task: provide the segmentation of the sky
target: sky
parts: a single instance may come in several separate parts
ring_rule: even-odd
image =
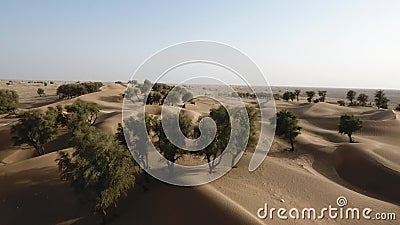
[[[0,0],[0,79],[45,80],[93,80],[106,81],[129,80],[138,66],[151,55],[163,48],[178,43],[193,40],[209,40],[221,42],[235,47],[248,55],[261,68],[271,85],[282,86],[348,87],[361,88],[387,88],[400,89],[400,1],[392,0],[373,1],[363,0],[307,1],[303,0],[261,1],[74,1],[23,1],[19,0],[7,1]],[[232,82],[227,75],[225,82]]]

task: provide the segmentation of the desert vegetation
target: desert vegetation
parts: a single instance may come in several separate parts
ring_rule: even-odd
[[[0,89],[0,113],[9,113],[14,111],[17,109],[19,101],[19,97],[16,91],[4,89]]]
[[[57,95],[58,95],[60,99],[68,99],[80,96],[86,94],[96,92],[98,92],[103,85],[103,83],[99,82],[83,82],[85,83],[65,84],[62,85],[57,88]]]
[[[353,133],[361,129],[362,127],[363,121],[360,119],[354,116],[354,115],[345,114],[341,116],[339,122],[339,133],[348,135],[350,144],[351,143],[354,143],[352,136]]]
[[[388,108],[388,104],[389,100],[385,95],[384,91],[383,90],[379,90],[375,92],[375,103],[379,110],[379,108],[387,109]]]
[[[18,103],[5,111],[16,113],[9,128],[13,142],[20,151],[32,151],[41,156],[33,161],[20,161],[22,166],[50,158],[49,164],[56,163],[51,168],[56,169],[55,178],[70,187],[74,194],[65,194],[71,199],[76,198],[87,204],[74,203],[73,207],[86,207],[104,223],[119,223],[123,217],[131,217],[126,213],[127,205],[134,207],[146,207],[142,200],[143,190],[157,196],[164,188],[159,188],[159,182],[151,180],[141,168],[149,169],[147,145],[151,141],[156,148],[166,159],[165,163],[173,173],[175,163],[182,165],[207,164],[210,174],[216,174],[221,157],[228,157],[235,169],[228,174],[234,177],[216,181],[220,191],[229,196],[234,196],[223,187],[229,186],[235,192],[242,188],[243,183],[237,181],[244,178],[260,192],[274,183],[261,170],[256,172],[261,176],[254,177],[247,169],[253,149],[258,143],[259,112],[264,109],[254,103],[252,94],[240,94],[247,106],[245,110],[233,107],[225,108],[204,98],[193,98],[193,94],[187,89],[159,83],[154,85],[132,81],[127,89],[121,84],[106,84],[101,92],[88,95],[83,94],[72,100],[62,99],[47,107],[18,110]],[[314,172],[312,156],[316,161],[321,160],[318,154],[320,147],[319,143],[323,143],[323,148],[333,152],[340,159],[340,163],[332,165],[324,160],[324,169],[331,169],[338,172],[339,179],[347,179],[350,184],[379,196],[394,196],[390,191],[382,192],[355,182],[352,177],[346,178],[349,170],[341,171],[344,166],[357,170],[357,166],[344,164],[355,155],[359,161],[365,164],[363,156],[358,156],[366,149],[372,148],[374,141],[368,140],[382,138],[367,135],[376,135],[374,129],[379,126],[381,119],[386,123],[393,123],[397,121],[391,111],[357,106],[368,106],[368,96],[361,91],[353,100],[354,107],[340,107],[336,105],[336,99],[329,88],[329,99],[325,99],[327,92],[319,91],[309,94],[305,91],[305,96],[312,99],[299,99],[299,103],[295,102],[302,91],[292,91],[280,92],[284,101],[277,101],[276,136],[268,158],[269,162],[262,165],[262,169],[278,171],[274,178],[289,186],[294,179],[305,179],[306,182],[298,181],[304,185],[313,182],[328,189],[332,186],[332,181],[324,182],[324,170],[318,171],[320,175],[316,177],[307,171]],[[169,141],[164,132],[158,109],[165,101],[173,88],[177,93],[165,108],[180,109],[179,125],[185,136],[190,139],[195,139],[202,135],[212,134],[212,124],[206,124],[212,120],[217,124],[216,136],[209,145],[197,152],[189,152],[174,145]],[[115,98],[105,98],[111,96],[121,96],[135,103],[144,101],[146,89],[149,94],[147,98],[149,111],[126,120],[121,124],[119,108],[112,108],[122,102],[113,102]],[[231,136],[244,136],[234,139],[233,147],[226,154],[222,155]],[[182,194],[182,189],[177,192],[163,192],[162,196],[170,196],[177,200]],[[46,91],[46,95],[39,99],[36,86],[32,92],[38,100],[47,97],[47,89],[43,87]],[[58,142],[63,142],[68,148],[54,148]],[[243,146],[248,150],[237,164]],[[176,105],[190,101],[190,108]],[[7,196],[10,190],[2,188],[2,195]],[[172,118],[165,117],[164,123],[173,123]],[[199,124],[203,119],[204,128],[200,134]],[[29,170],[17,176],[31,176]],[[41,171],[39,177],[48,177],[46,171]],[[302,104],[303,100],[308,102],[321,102],[317,104]],[[233,117],[228,116],[227,109],[233,110]],[[321,189],[310,186],[312,193]],[[247,121],[243,116],[247,113],[249,130],[247,130]],[[150,183],[142,184],[142,179],[151,181]],[[262,187],[256,186],[261,182],[266,182]],[[335,162],[329,154],[324,156]],[[13,168],[13,163],[3,167]],[[54,177],[45,182],[55,182]],[[386,97],[382,91],[378,97]],[[58,190],[56,185],[49,190]],[[9,185],[20,185],[21,181]],[[8,92],[7,96],[18,95]],[[136,131],[146,129],[146,133]],[[344,191],[351,186],[339,190]],[[349,196],[360,196],[353,195],[348,191]],[[391,145],[390,138],[387,145]],[[132,153],[137,161],[133,160]]]
[[[283,110],[277,113],[276,124],[276,135],[281,136],[286,139],[289,140],[291,147],[291,151],[295,151],[294,143],[295,139],[300,133],[301,128],[298,124],[298,120],[296,116],[291,112],[287,110]]]

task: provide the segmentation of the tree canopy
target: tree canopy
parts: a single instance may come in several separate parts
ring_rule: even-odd
[[[70,105],[65,106],[66,112],[67,110],[66,123],[68,128],[73,132],[86,126],[91,126],[95,123],[97,119],[97,115],[100,110],[100,106],[98,104],[91,102],[86,102],[79,100]]]
[[[58,166],[62,179],[69,182],[82,199],[91,203],[96,211],[105,215],[107,209],[111,206],[116,206],[119,199],[124,195],[126,195],[128,190],[134,186],[135,180],[135,176],[138,170],[134,163],[133,159],[128,150],[124,147],[115,139],[113,135],[104,132],[93,127],[87,127],[76,132],[72,140],[76,149],[72,154],[65,152],[60,152],[58,159]]]
[[[64,84],[58,87],[57,90],[57,95],[59,95],[59,98],[61,99],[68,98],[66,99],[77,97],[86,94],[100,91],[100,89],[103,85],[103,83],[99,82],[84,82],[84,83]]]

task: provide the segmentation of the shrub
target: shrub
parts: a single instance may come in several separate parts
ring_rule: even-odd
[[[345,106],[346,105],[345,101],[341,100],[338,100],[337,103],[341,106]]]
[[[37,93],[41,98],[44,94],[45,96],[45,92],[44,89],[40,88],[37,89]]]

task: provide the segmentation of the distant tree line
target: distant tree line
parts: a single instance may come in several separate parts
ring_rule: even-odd
[[[231,96],[234,97],[246,98],[253,99],[257,98],[264,99],[269,97],[268,93],[266,92],[255,92],[257,93],[249,92],[232,92]]]
[[[148,166],[147,158],[148,159],[146,147],[145,147],[149,140],[154,140],[154,144],[160,152],[168,160],[167,165],[172,171],[175,162],[186,154],[194,154],[204,156],[208,163],[209,167],[210,174],[220,161],[216,159],[225,149],[229,141],[231,134],[235,135],[234,141],[237,148],[229,150],[232,157],[232,167],[241,150],[250,147],[254,147],[258,140],[255,131],[255,125],[257,118],[256,110],[252,107],[246,107],[244,111],[237,108],[232,109],[234,113],[232,120],[233,127],[231,127],[230,117],[226,109],[222,106],[210,110],[209,117],[214,121],[217,126],[216,136],[212,140],[211,144],[199,151],[191,152],[184,150],[172,144],[165,133],[161,123],[171,124],[173,127],[174,117],[166,115],[161,122],[160,117],[147,114],[141,115],[137,118],[132,117],[126,120],[124,127],[131,138],[129,141],[136,148],[133,152],[141,162],[143,168]],[[210,136],[212,127],[209,123],[205,123],[203,128],[205,133],[201,133],[197,124],[193,124],[191,120],[181,112],[179,115],[179,123],[180,129],[186,137],[196,139],[201,135]],[[147,133],[143,134],[136,131],[145,129],[141,121],[145,120]],[[248,121],[249,127],[248,133],[244,130]],[[184,140],[179,139],[178,142],[184,145]],[[247,121],[243,116],[246,112],[248,116]],[[204,118],[200,117],[199,122]],[[150,134],[150,138],[146,137]]]
[[[369,96],[363,93],[360,93],[357,97],[357,93],[353,90],[349,90],[346,95],[346,99],[350,101],[349,106],[367,106],[367,104],[369,100]],[[386,95],[383,90],[377,90],[374,95],[374,100],[376,107],[384,109],[388,109],[388,104],[390,100],[384,95]],[[338,100],[338,104],[342,106],[345,106],[345,102],[342,100]],[[372,107],[371,103],[370,104]]]
[[[143,84],[139,84],[136,80],[130,82],[131,86],[127,88],[127,89],[124,95],[124,98],[134,101],[135,100],[140,101],[139,95],[142,93],[148,95],[144,98],[146,101],[146,105],[162,105],[166,100],[168,95],[168,104],[173,105],[180,102],[184,102],[188,101],[193,98],[193,94],[184,88],[180,86],[169,85],[164,83],[155,83],[153,86],[149,80],[145,80]]]
[[[80,96],[86,94],[100,91],[100,89],[103,85],[103,83],[101,82],[84,82],[84,83],[64,84],[58,87],[57,90],[57,95],[58,95],[60,99],[68,99]]]

